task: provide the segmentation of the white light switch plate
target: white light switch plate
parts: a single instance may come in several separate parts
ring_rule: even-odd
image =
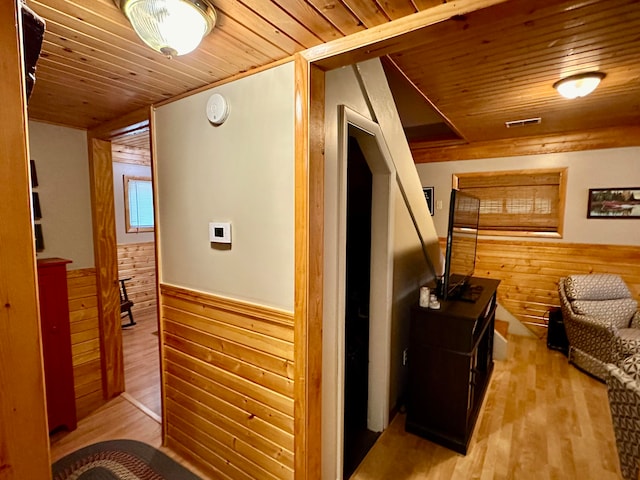
[[[209,225],[209,241],[212,243],[222,243],[231,244],[231,222],[210,222]]]

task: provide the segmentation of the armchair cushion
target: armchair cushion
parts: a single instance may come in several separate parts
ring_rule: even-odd
[[[620,367],[627,375],[635,380],[640,386],[640,354],[635,354],[626,358],[620,363]]]
[[[577,274],[566,277],[564,286],[566,295],[569,300],[605,300],[627,298],[631,298],[631,293],[626,285],[620,276],[612,274]]]
[[[618,330],[616,335],[614,338],[616,343],[615,347],[617,351],[617,363],[620,364],[628,358],[640,352],[640,329],[634,328],[623,328]]]
[[[621,298],[613,300],[575,300],[571,302],[571,307],[576,314],[594,316],[611,321],[621,328],[627,327],[630,321],[637,309],[637,302],[631,298]]]

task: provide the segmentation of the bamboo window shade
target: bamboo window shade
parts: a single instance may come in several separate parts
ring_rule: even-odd
[[[454,187],[479,198],[481,202],[480,208],[479,229],[484,231],[507,232],[558,233],[561,229],[563,214],[565,169],[548,170],[510,171],[461,174],[454,175]]]

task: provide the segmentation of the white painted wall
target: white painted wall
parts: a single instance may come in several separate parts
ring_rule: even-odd
[[[155,113],[155,127],[158,217],[161,282],[254,303],[292,311],[294,306],[294,68],[292,62],[159,107]],[[220,93],[229,101],[230,117],[220,126],[213,126],[206,118],[206,102],[213,93]],[[208,243],[208,222],[232,222],[232,244],[229,249]]]
[[[124,188],[123,176],[151,177],[151,170],[150,166],[113,162],[113,169],[114,191],[115,214],[117,243],[120,244],[150,242],[154,242],[154,232],[126,233]]]
[[[94,258],[87,142],[86,131],[37,122],[29,120],[29,138],[30,158],[35,160],[38,184],[34,191],[38,193],[43,218],[36,222],[42,225],[45,249],[37,254],[37,258],[61,257],[74,261],[66,267],[70,270],[94,267]]]
[[[448,218],[449,198],[452,186],[452,174],[456,173],[544,168],[568,167],[566,204],[563,239],[551,239],[533,238],[529,240],[538,241],[623,245],[640,245],[640,220],[626,219],[587,219],[588,189],[593,188],[620,187],[640,187],[640,147],[623,148],[499,158],[418,164],[417,169],[422,185],[435,187],[434,195],[435,203],[442,201],[443,208],[435,211],[434,221],[439,237],[446,236]],[[527,240],[521,236],[517,240]]]
[[[339,105],[344,105],[369,119],[373,119],[353,66],[327,72],[325,82],[325,232],[323,359],[323,431],[323,479],[341,478],[337,469],[338,455],[336,451],[338,398],[335,392],[340,388],[336,347],[338,339],[337,323],[340,316],[338,305],[340,292],[337,280],[344,272],[344,266],[338,262],[340,245],[339,226],[340,213],[338,204],[340,180],[338,148],[339,118]],[[418,287],[430,279],[430,269],[425,260],[419,239],[403,197],[400,193],[400,185],[396,179],[394,223],[394,244],[393,301],[391,325],[391,361],[389,402],[391,406],[396,405],[406,371],[402,364],[402,351],[408,344],[409,306],[418,300]],[[378,113],[378,124],[387,126],[383,131],[387,145],[393,156],[404,137],[396,139],[397,131],[389,127],[397,113],[393,107]],[[436,242],[435,230],[431,224],[432,235],[427,235],[427,241]],[[423,195],[416,179],[416,189]],[[369,80],[375,85],[379,79]],[[430,216],[425,222],[431,223]]]
[[[407,367],[402,365],[402,353],[409,343],[410,308],[418,301],[419,287],[432,279],[427,273],[428,268],[425,262],[419,239],[402,197],[397,195],[395,205],[394,267],[393,284],[393,300],[391,334],[391,345],[392,349],[391,360],[390,405],[393,406],[397,404],[406,386],[408,372]]]
[[[368,98],[368,102],[377,121],[382,128],[397,171],[400,186],[409,211],[412,212],[412,219],[416,226],[416,232],[421,239],[433,267],[435,275],[440,275],[444,269],[444,260],[441,252],[433,222],[425,201],[420,181],[395,103],[385,75],[384,70],[378,58],[357,64],[357,68]]]

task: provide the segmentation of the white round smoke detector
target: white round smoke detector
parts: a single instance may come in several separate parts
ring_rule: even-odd
[[[229,107],[228,103],[225,98],[221,95],[216,93],[211,96],[208,101],[206,109],[207,117],[212,124],[217,125],[221,125],[227,118],[229,114]]]

